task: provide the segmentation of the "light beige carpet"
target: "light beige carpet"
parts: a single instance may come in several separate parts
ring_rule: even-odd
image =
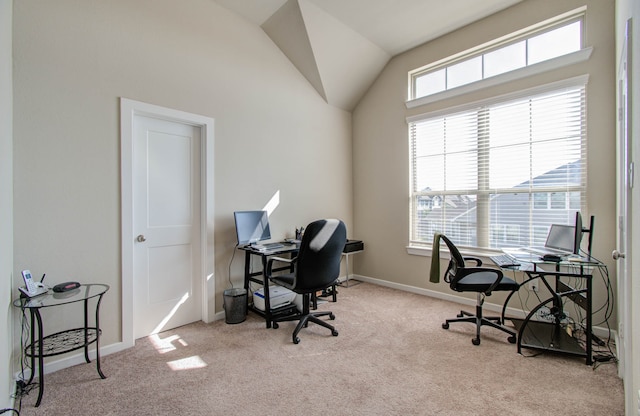
[[[335,324],[340,334],[335,338],[324,328],[311,324],[300,333],[301,343],[295,346],[290,338],[295,323],[282,323],[279,329],[266,329],[262,319],[251,312],[245,322],[233,325],[220,321],[210,324],[196,323],[137,341],[134,348],[102,358],[102,368],[108,379],[99,379],[94,363],[75,366],[46,376],[45,394],[41,406],[35,409],[36,391],[22,398],[21,415],[253,415],[257,416],[322,415],[623,415],[623,387],[614,364],[601,365],[596,368],[586,366],[583,359],[547,354],[531,357],[517,354],[515,345],[508,343],[504,334],[492,328],[484,327],[481,346],[472,345],[475,327],[466,323],[452,324],[448,331],[441,328],[444,319],[455,316],[461,307],[457,304],[364,283],[339,290],[338,302],[320,305],[320,309],[331,309],[336,314]]]

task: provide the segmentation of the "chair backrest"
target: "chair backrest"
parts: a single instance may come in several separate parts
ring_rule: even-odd
[[[339,278],[341,256],[346,243],[346,226],[342,221],[334,219],[312,221],[305,229],[296,263],[295,281],[294,286],[297,291],[304,291],[311,292],[324,289],[332,285]]]
[[[441,239],[444,241],[448,248],[450,253],[450,261],[447,269],[444,275],[444,280],[449,283],[455,283],[456,279],[455,278],[461,268],[462,270],[465,266],[465,262],[463,257],[457,248],[450,239],[443,235],[441,235]]]

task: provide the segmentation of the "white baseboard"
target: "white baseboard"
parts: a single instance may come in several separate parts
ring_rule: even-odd
[[[221,320],[225,319],[225,311],[223,310],[219,312],[217,312],[214,316],[214,321]]]
[[[464,305],[475,306],[476,302],[475,299],[471,299],[460,296],[453,293],[445,293],[428,289],[397,283],[382,280],[360,275],[351,275],[351,279],[353,279],[378,285],[435,298],[445,300]],[[610,334],[613,340],[614,339],[617,345],[618,338],[617,333],[614,329],[609,330],[609,328],[593,326],[593,334],[601,338],[608,338]],[[526,313],[521,309],[513,307],[508,307],[506,311],[506,315],[512,317],[522,319],[526,318]],[[502,305],[485,302],[483,306],[486,310],[498,313],[502,313]]]
[[[475,306],[476,300],[459,296],[453,293],[446,293],[388,281],[373,278],[365,276],[352,274],[350,280],[352,279],[421,295],[444,300],[468,306]],[[84,354],[81,349],[81,352],[53,361],[48,361],[44,367],[44,373],[47,374],[76,365],[85,363]],[[123,342],[118,342],[100,348],[101,354],[101,358],[131,347]],[[508,307],[506,312],[508,316],[519,318],[523,318],[527,315],[520,309],[512,307]],[[609,336],[609,329],[601,327],[593,327],[593,333],[597,336],[605,338]],[[502,309],[502,305],[490,303],[484,303],[484,309],[501,314]],[[220,320],[225,319],[225,314],[224,310],[214,314],[214,320]],[[95,365],[95,349],[89,351],[89,356],[92,361],[91,365]],[[617,345],[618,337],[616,331],[612,329],[610,333]],[[15,380],[21,379],[20,373],[15,373]],[[24,376],[28,378],[30,374],[26,373]]]
[[[86,364],[83,349],[76,353],[53,361],[47,361],[44,367],[44,374],[52,373],[59,370],[81,364]],[[100,347],[101,358],[127,349],[134,345],[129,345],[124,342],[116,342],[116,343]],[[96,351],[90,347],[89,356],[92,362],[90,364],[95,366]],[[218,320],[225,319],[225,312],[223,311],[215,313],[214,320]],[[22,379],[20,372],[16,372],[13,379],[17,380]],[[29,379],[31,373],[26,370],[23,378]]]
[[[79,352],[57,360],[47,362],[44,366],[44,374],[52,373],[62,369],[74,366],[80,364],[86,364],[83,350],[79,350]],[[126,349],[131,347],[122,342],[111,344],[100,348],[102,358],[106,356]],[[95,361],[96,357],[96,351],[90,347],[89,356],[91,360],[90,365],[96,365]],[[15,380],[21,380],[23,377],[20,372],[16,372],[14,376]],[[27,379],[30,377],[30,369],[25,370],[24,378]]]

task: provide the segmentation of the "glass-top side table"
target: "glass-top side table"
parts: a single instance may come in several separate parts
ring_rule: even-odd
[[[40,406],[44,389],[44,375],[43,358],[58,355],[84,348],[85,362],[90,363],[89,352],[89,345],[96,343],[96,361],[97,371],[102,379],[106,378],[101,369],[99,343],[101,332],[99,325],[99,309],[103,295],[109,290],[109,286],[105,284],[84,284],[79,287],[65,292],[56,292],[50,291],[46,294],[31,298],[21,297],[12,302],[14,306],[30,313],[31,343],[24,350],[24,354],[31,359],[31,373],[27,385],[33,383],[35,370],[35,360],[38,359],[38,397],[35,406]],[[44,336],[41,309],[51,308],[77,302],[84,302],[84,326],[80,328],[67,329],[59,332]],[[89,304],[91,299],[96,299],[95,310],[95,326],[89,326]]]

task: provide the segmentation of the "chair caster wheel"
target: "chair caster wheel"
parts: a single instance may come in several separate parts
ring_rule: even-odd
[[[332,335],[334,336],[338,336],[339,334],[337,330],[332,330]]]
[[[508,342],[512,344],[515,344],[516,342],[516,337],[515,335],[513,336],[508,337]]]
[[[293,343],[295,344],[299,344],[300,340],[298,337],[294,337],[293,339]]]
[[[329,313],[329,319],[331,320],[335,320],[335,316],[332,312],[330,315]]]
[[[273,329],[278,329],[279,327],[278,323],[274,322],[273,323],[272,325]]]
[[[472,339],[473,346],[474,345],[480,345],[480,340],[479,338],[476,338]]]
[[[449,323],[446,323],[446,322],[442,324],[442,328],[445,329],[449,329]]]

